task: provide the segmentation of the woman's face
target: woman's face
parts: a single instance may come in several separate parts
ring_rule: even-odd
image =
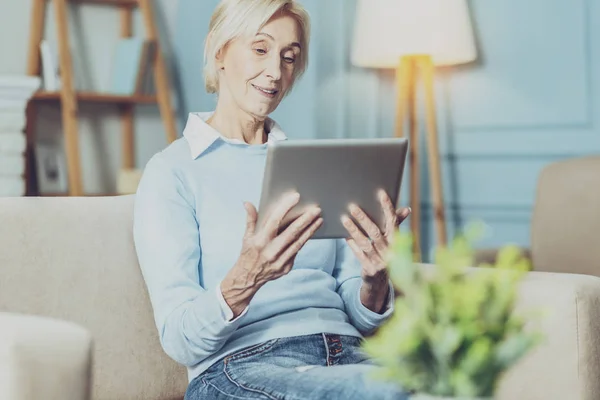
[[[301,50],[300,45],[300,29],[295,19],[284,14],[273,18],[252,38],[243,37],[232,41],[217,58],[220,75],[219,80],[219,97],[234,102],[238,108],[258,118],[263,119],[275,110],[286,93],[294,83],[294,72],[297,67]]]

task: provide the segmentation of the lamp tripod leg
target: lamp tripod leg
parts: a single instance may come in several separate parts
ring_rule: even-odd
[[[433,207],[437,238],[437,246],[447,246],[447,236],[445,211],[441,175],[440,159],[438,141],[435,105],[434,82],[434,66],[430,56],[425,56],[420,58],[421,62],[421,70],[423,78],[425,96],[426,114],[427,140],[429,168],[433,199]]]
[[[397,76],[398,86],[397,90],[398,96],[398,104],[396,127],[396,137],[404,137],[404,122],[408,119],[409,158],[410,178],[410,198],[409,203],[412,209],[412,213],[410,219],[411,230],[413,239],[413,257],[415,261],[421,262],[421,246],[420,242],[421,230],[420,189],[419,146],[417,134],[416,95],[416,68],[414,56],[407,56],[401,58],[396,76]]]

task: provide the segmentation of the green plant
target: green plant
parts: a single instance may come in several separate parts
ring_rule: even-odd
[[[473,270],[474,254],[471,244],[478,231],[471,227],[465,235],[457,236],[448,247],[436,249],[434,263],[436,267],[430,268],[414,263],[412,256],[412,237],[408,234],[398,233],[391,244],[388,257],[391,280],[400,294],[395,303],[395,314],[372,336],[364,340],[363,349],[383,366],[376,374],[376,378],[395,382],[407,390],[436,396],[455,397],[493,397],[496,386],[503,373],[518,361],[540,341],[540,334],[525,330],[525,321],[514,311],[519,281],[530,268],[530,264],[515,246],[505,246],[501,250],[494,265],[484,265]]]

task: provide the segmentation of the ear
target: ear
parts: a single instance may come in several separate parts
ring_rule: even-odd
[[[223,65],[223,50],[222,48],[217,51],[217,52],[215,56],[215,62],[218,70],[219,69],[220,70],[224,68]],[[206,47],[210,46],[211,42],[213,39],[213,32],[210,32],[207,37],[205,41],[205,47]]]
[[[222,48],[216,53],[215,60],[217,68],[217,69],[222,70],[224,69],[224,48]]]

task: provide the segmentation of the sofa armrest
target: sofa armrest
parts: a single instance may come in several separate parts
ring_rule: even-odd
[[[49,318],[5,313],[0,313],[0,399],[25,400],[41,398],[51,400],[88,400],[91,394],[91,361],[92,339],[89,332],[76,324]]]
[[[545,336],[544,342],[511,369],[504,378],[500,387],[500,399],[514,399],[543,400],[562,399],[585,400],[600,399],[600,320],[600,278],[584,275],[538,272],[530,272],[522,282],[516,311],[526,313],[532,310],[542,310],[545,314],[541,319],[539,326]]]

